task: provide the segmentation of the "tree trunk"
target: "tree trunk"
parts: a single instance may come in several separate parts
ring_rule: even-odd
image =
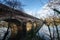
[[[47,24],[50,35],[51,40],[52,40],[51,33],[51,31],[49,25],[48,26]]]
[[[59,34],[57,25],[55,25],[56,29],[57,35],[58,40],[59,40]]]

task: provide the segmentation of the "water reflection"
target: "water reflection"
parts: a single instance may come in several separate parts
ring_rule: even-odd
[[[0,40],[2,40],[3,39],[5,34],[7,31],[7,22],[3,21],[1,21],[0,24]],[[10,37],[11,33],[10,27],[8,31],[9,32],[6,37],[5,40],[6,40]]]
[[[41,29],[38,31],[37,35],[40,35],[41,38],[43,38],[44,40],[50,40],[50,33],[49,33],[48,26],[47,26],[44,24]],[[56,32],[56,29],[54,25],[54,29],[53,26],[50,26],[50,30],[51,30],[51,35],[53,39],[53,35],[54,35],[54,40],[57,40],[57,32]],[[59,37],[60,37],[60,25],[57,26],[58,27]],[[53,33],[54,33],[54,34]]]

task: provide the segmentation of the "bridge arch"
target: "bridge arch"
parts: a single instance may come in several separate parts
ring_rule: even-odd
[[[17,19],[4,19],[4,21],[8,22],[8,25],[10,22],[11,34],[11,38],[12,40],[14,39],[21,39],[19,38],[23,36],[23,25],[22,27],[23,24],[22,23],[24,22],[20,23],[22,22]],[[16,37],[17,37],[18,38],[16,38]]]

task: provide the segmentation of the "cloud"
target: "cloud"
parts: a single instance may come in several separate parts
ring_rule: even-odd
[[[30,15],[32,15],[32,11],[28,9],[26,9],[25,12],[26,13]]]
[[[50,7],[47,6],[47,4],[43,6],[42,9],[38,10],[37,14],[38,12],[40,14],[40,18],[44,18],[43,19],[49,16],[54,14],[54,12],[51,8],[50,10]]]
[[[26,13],[35,17],[39,18],[40,15],[39,15],[35,9],[33,10],[26,9],[25,12]]]
[[[53,16],[54,14],[54,12],[51,8],[51,7],[57,8],[55,9],[60,10],[60,6],[56,4],[54,5],[53,5],[50,3],[49,2],[50,6],[49,8],[48,4],[49,3],[46,4],[40,9],[35,12],[35,10],[31,10],[27,9],[26,12],[29,14],[39,18],[43,18],[43,19],[49,16]],[[56,7],[54,7],[54,6],[55,6]]]
[[[48,7],[47,8],[47,4],[45,5],[40,9],[35,12],[35,10],[31,10],[27,9],[25,11],[26,13],[36,17],[39,18],[46,18],[47,16],[45,15],[51,15],[49,14],[50,12],[48,11],[52,10]]]

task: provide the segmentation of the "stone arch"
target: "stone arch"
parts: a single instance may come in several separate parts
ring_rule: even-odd
[[[30,31],[31,30],[33,25],[32,23],[33,22],[29,20],[29,21],[26,22],[26,27],[27,31]]]
[[[34,28],[38,27],[37,26],[37,22],[35,20],[33,23]]]
[[[21,38],[18,37],[22,37],[23,33],[22,35],[23,26],[22,28],[21,23],[18,19],[5,19],[3,20],[9,23],[10,23],[11,33],[11,40],[16,40]]]

